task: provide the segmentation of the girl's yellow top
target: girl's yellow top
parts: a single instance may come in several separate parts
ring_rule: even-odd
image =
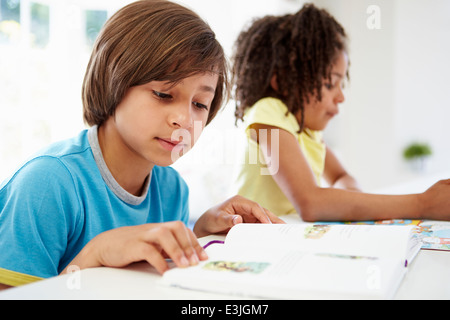
[[[283,215],[297,212],[294,207],[281,190],[270,174],[268,174],[267,166],[276,166],[275,160],[278,155],[272,155],[271,161],[266,164],[263,156],[259,149],[257,142],[250,138],[250,126],[253,124],[262,124],[277,127],[293,134],[296,138],[302,151],[316,178],[318,185],[320,185],[325,163],[326,147],[322,140],[322,132],[305,129],[300,133],[298,133],[300,128],[295,116],[290,111],[289,113],[287,107],[281,100],[274,98],[263,98],[250,108],[246,112],[244,116],[244,125],[246,136],[244,158],[239,163],[238,177],[236,181],[237,193],[240,195],[257,202],[262,206],[268,209],[276,215]]]

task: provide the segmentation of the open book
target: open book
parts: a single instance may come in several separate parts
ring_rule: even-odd
[[[379,225],[415,225],[415,232],[422,242],[422,246],[421,249],[430,250],[450,251],[450,221],[421,220],[397,219],[392,220],[363,221],[351,222],[353,221],[343,222],[320,222],[320,224],[336,224]],[[298,215],[296,214],[296,218],[298,221]]]
[[[224,244],[213,244],[206,249],[210,259],[190,268],[175,268],[165,272],[162,281],[166,284],[183,288],[261,298],[290,299],[310,298],[389,299],[393,297],[409,265],[422,246],[413,231],[414,226],[329,225],[301,224],[240,224],[233,227],[226,237]]]

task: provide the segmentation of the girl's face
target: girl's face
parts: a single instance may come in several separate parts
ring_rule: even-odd
[[[346,52],[341,52],[332,67],[331,74],[331,82],[328,82],[328,79],[324,80],[321,93],[322,98],[320,102],[313,96],[310,97],[310,102],[304,106],[304,127],[313,130],[324,130],[330,120],[339,113],[338,105],[344,101],[343,87],[348,67],[348,58]],[[297,116],[298,118],[300,115],[300,111]]]
[[[194,145],[205,125],[208,117],[210,107],[214,97],[218,78],[217,74],[209,73],[202,73],[184,79],[175,85],[162,81],[152,81],[146,84],[129,88],[124,97],[117,107],[113,119],[119,142],[129,155],[150,165],[166,166],[171,164],[181,155],[186,152]]]

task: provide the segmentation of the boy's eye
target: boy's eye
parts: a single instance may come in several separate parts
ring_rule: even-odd
[[[173,98],[173,96],[169,94],[161,92],[154,90],[152,90],[153,94],[159,99],[164,100],[169,100]],[[197,108],[200,109],[208,110],[208,106],[204,104],[195,101],[191,103]]]
[[[193,105],[200,109],[203,109],[208,110],[208,107],[205,105],[198,102],[193,102]]]
[[[160,92],[153,90],[153,94],[157,97],[161,99],[170,99],[173,97],[169,94],[168,94]]]

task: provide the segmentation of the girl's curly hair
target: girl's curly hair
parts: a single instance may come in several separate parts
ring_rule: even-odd
[[[235,114],[236,120],[242,120],[245,111],[263,97],[273,97],[281,99],[287,106],[289,111],[294,114],[301,112],[300,130],[303,130],[304,105],[309,102],[309,96],[314,95],[320,102],[323,80],[331,78],[331,68],[339,52],[346,49],[346,34],[342,26],[324,9],[319,9],[312,4],[305,4],[301,10],[294,14],[279,16],[268,16],[255,20],[251,26],[240,34],[235,44],[233,59],[232,79],[235,90],[236,107]],[[277,91],[272,88],[271,80],[275,74]]]

